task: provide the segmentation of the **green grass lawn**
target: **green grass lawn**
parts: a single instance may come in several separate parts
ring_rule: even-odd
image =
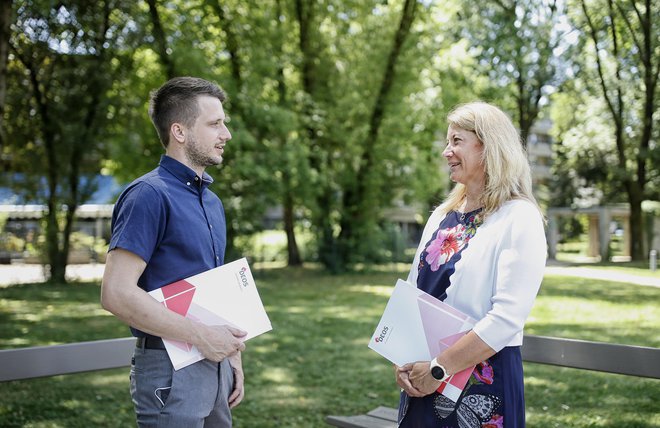
[[[367,343],[376,325],[396,278],[405,276],[404,267],[399,269],[375,271],[332,276],[315,269],[255,269],[257,284],[273,325],[273,331],[249,341],[244,357],[246,377],[246,399],[234,412],[236,427],[323,427],[325,415],[363,413],[379,405],[397,406],[399,390],[394,383],[391,364],[367,348]],[[526,333],[660,347],[660,288],[548,275],[527,325]],[[528,427],[660,427],[660,381],[525,363]],[[134,426],[133,410],[128,393],[128,368],[40,379],[0,383],[0,427],[113,427]],[[25,285],[0,289],[0,349],[128,336],[127,328],[99,307],[97,283],[65,285]]]

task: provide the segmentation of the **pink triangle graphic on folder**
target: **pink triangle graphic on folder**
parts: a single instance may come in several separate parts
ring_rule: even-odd
[[[163,304],[169,309],[185,317],[188,313],[190,307],[195,293],[195,286],[184,280],[181,280],[163,287],[161,290],[165,298]],[[174,341],[172,339],[171,343],[185,351],[189,351],[192,349],[192,345],[184,342]]]
[[[418,298],[418,305],[426,339],[430,354],[434,356],[439,355],[442,351],[462,337],[466,332],[461,329],[463,321],[445,313],[438,309],[438,306],[443,307],[443,303],[432,303],[422,298]]]
[[[169,284],[161,288],[161,292],[162,292],[165,299],[169,299],[171,297],[191,289],[195,289],[195,286],[185,280],[181,280],[176,282]]]
[[[461,332],[454,335],[448,336],[447,336],[439,340],[439,342],[440,346],[444,349],[452,345],[458,341],[459,339],[465,335],[465,332]]]
[[[173,283],[161,289],[165,298],[164,303],[169,309],[183,316],[187,315],[189,308],[194,296],[195,288],[193,285],[183,280]]]

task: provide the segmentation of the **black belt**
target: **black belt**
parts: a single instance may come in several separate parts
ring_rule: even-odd
[[[136,347],[144,349],[157,349],[166,350],[165,346],[161,338],[152,336],[145,337],[138,337],[136,341]]]

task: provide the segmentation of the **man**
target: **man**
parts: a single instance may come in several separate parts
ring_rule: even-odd
[[[170,80],[151,94],[149,114],[166,151],[156,169],[134,181],[120,196],[115,206],[112,219],[112,233],[101,290],[102,306],[128,324],[137,339],[130,375],[130,388],[139,427],[232,427],[230,410],[241,402],[244,393],[241,354],[245,332],[228,326],[207,326],[178,315],[153,299],[147,292],[223,264],[226,239],[226,227],[223,207],[219,198],[207,188],[214,180],[203,171],[210,166],[221,164],[225,145],[232,137],[226,126],[223,105],[225,94],[217,85],[199,78],[179,77]],[[197,347],[205,359],[174,372],[161,337],[191,343]]]

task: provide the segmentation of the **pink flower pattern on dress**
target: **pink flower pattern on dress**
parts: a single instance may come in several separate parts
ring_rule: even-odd
[[[460,246],[456,236],[456,231],[457,227],[451,229],[438,231],[438,233],[435,240],[433,240],[426,250],[427,254],[425,260],[429,264],[432,271],[437,271],[441,265],[447,262],[455,253],[459,251]]]
[[[473,371],[473,375],[477,380],[481,382],[489,385],[493,383],[494,378],[494,374],[492,366],[486,360],[476,365]]]
[[[482,424],[482,428],[503,428],[504,426],[503,420],[503,416],[496,414],[495,413],[490,420]]]
[[[418,268],[420,271],[424,266],[424,262],[428,263],[431,271],[435,272],[439,270],[440,266],[448,262],[451,258],[465,247],[471,238],[475,235],[477,227],[482,223],[481,215],[477,214],[469,217],[468,221],[464,224],[460,223],[453,227],[437,231],[436,236],[428,245],[425,249],[425,254],[421,255]]]

